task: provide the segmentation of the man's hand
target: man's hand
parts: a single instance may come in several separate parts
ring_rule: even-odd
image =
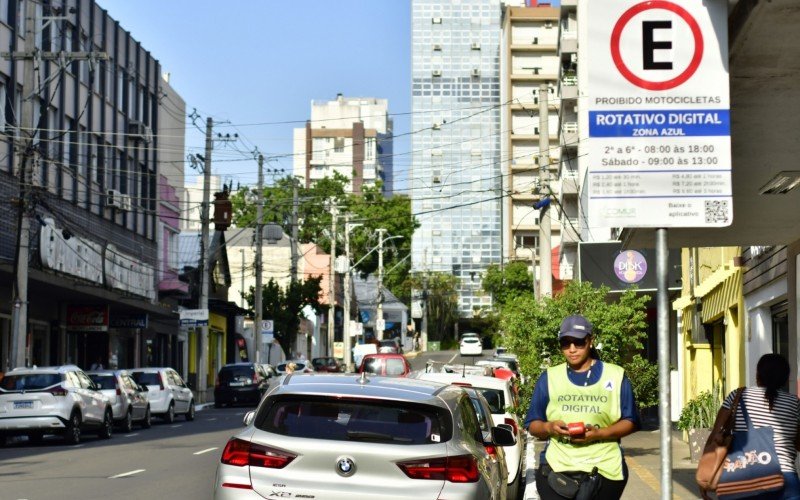
[[[545,428],[549,436],[564,436],[569,437],[569,432],[567,424],[561,420],[557,420],[555,421],[549,421],[545,423]]]

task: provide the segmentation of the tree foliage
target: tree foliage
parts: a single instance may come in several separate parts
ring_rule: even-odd
[[[483,289],[492,296],[494,304],[501,306],[507,302],[512,298],[522,295],[529,295],[532,297],[534,293],[533,278],[532,274],[528,269],[528,263],[519,261],[509,263],[502,267],[492,264],[487,268],[483,278],[482,285]]]
[[[298,185],[298,214],[299,222],[298,237],[301,243],[315,243],[328,253],[331,249],[332,203],[338,208],[339,214],[336,230],[337,254],[342,254],[344,246],[344,215],[349,212],[351,223],[361,224],[350,231],[351,262],[355,263],[364,258],[355,271],[365,276],[377,272],[379,258],[377,248],[379,242],[377,229],[387,229],[383,237],[402,236],[384,242],[384,285],[402,300],[408,298],[403,292],[402,284],[406,278],[410,269],[411,241],[414,231],[419,225],[411,213],[411,202],[407,196],[397,195],[387,199],[382,193],[380,182],[373,186],[363,186],[360,194],[346,193],[348,178],[336,172],[333,177],[328,177],[314,182],[309,189]],[[286,234],[291,236],[294,180],[291,176],[275,180],[275,184],[264,188],[264,221],[280,224]],[[256,211],[254,188],[243,188],[231,196],[233,207],[233,224],[238,227],[254,227]]]
[[[427,326],[428,340],[437,341],[447,340],[449,338],[453,338],[454,326],[459,317],[458,308],[458,291],[459,279],[451,274],[439,272],[426,272],[410,276],[403,284],[406,293],[410,296],[410,289],[425,291],[423,298],[427,312],[428,321]]]
[[[285,289],[280,287],[274,279],[270,279],[262,288],[262,316],[266,319],[272,319],[274,323],[274,336],[280,343],[287,357],[291,357],[293,347],[292,343],[298,332],[303,309],[307,306],[311,306],[316,312],[320,312],[323,308],[319,302],[321,277],[314,277],[306,280],[298,280],[289,284]],[[249,291],[244,295],[252,311],[254,305],[255,287],[250,287]]]
[[[634,289],[625,290],[616,301],[608,301],[608,287],[594,288],[591,283],[571,281],[560,296],[537,301],[530,295],[520,295],[509,300],[502,309],[500,323],[506,345],[519,356],[520,368],[527,378],[522,388],[522,395],[528,402],[534,385],[540,373],[548,367],[564,362],[564,357],[558,343],[558,333],[561,321],[568,315],[580,314],[588,318],[594,326],[595,344],[603,361],[618,364],[626,368],[632,363],[631,368],[638,372],[649,373],[653,371],[643,370],[642,363],[648,361],[634,357],[642,351],[647,328],[645,306],[650,297],[638,296]],[[657,393],[657,383],[653,385],[634,385],[634,393],[642,408],[642,402],[650,403],[653,393]],[[523,405],[522,412],[527,411],[527,405]]]

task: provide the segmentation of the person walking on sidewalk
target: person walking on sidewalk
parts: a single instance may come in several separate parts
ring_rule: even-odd
[[[800,448],[800,399],[784,390],[790,375],[790,365],[782,355],[769,353],[762,356],[757,363],[756,380],[756,387],[746,387],[742,394],[741,401],[745,406],[754,428],[772,427],[774,432],[774,444],[784,478],[784,490],[773,495],[762,494],[760,498],[791,499],[800,499],[800,480],[794,465]],[[731,409],[736,389],[726,397],[716,419],[726,419]],[[736,415],[734,431],[743,432],[749,430],[740,410]]]
[[[551,367],[541,374],[535,386],[525,425],[531,434],[548,442],[540,458],[540,465],[536,472],[536,484],[541,500],[553,500],[576,497],[568,488],[571,477],[590,484],[594,494],[581,498],[620,499],[627,482],[628,472],[620,444],[620,439],[638,430],[640,425],[631,383],[620,366],[602,362],[592,346],[593,325],[582,315],[571,315],[562,321],[559,333],[559,344],[567,362]]]

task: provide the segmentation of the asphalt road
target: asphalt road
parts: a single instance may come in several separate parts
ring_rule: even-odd
[[[484,349],[482,356],[460,356],[458,350],[426,352],[422,352],[409,360],[413,370],[418,370],[424,369],[428,361],[432,361],[437,363],[462,364],[473,365],[475,361],[482,359],[491,358],[493,350]]]
[[[127,435],[116,431],[110,440],[102,440],[86,433],[80,445],[67,447],[58,437],[48,437],[39,445],[32,445],[23,440],[11,443],[0,450],[0,500],[90,500],[97,499],[132,500],[153,499],[188,500],[212,498],[214,477],[219,457],[229,437],[242,427],[242,420],[249,407],[217,409],[209,408],[197,412],[195,421],[188,422],[179,416],[171,426],[155,419],[152,429],[136,429]]]

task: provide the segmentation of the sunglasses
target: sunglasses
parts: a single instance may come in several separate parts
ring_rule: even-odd
[[[583,338],[576,338],[566,337],[559,339],[559,342],[561,349],[566,349],[573,345],[577,348],[581,349],[586,347],[590,338],[588,336]]]

